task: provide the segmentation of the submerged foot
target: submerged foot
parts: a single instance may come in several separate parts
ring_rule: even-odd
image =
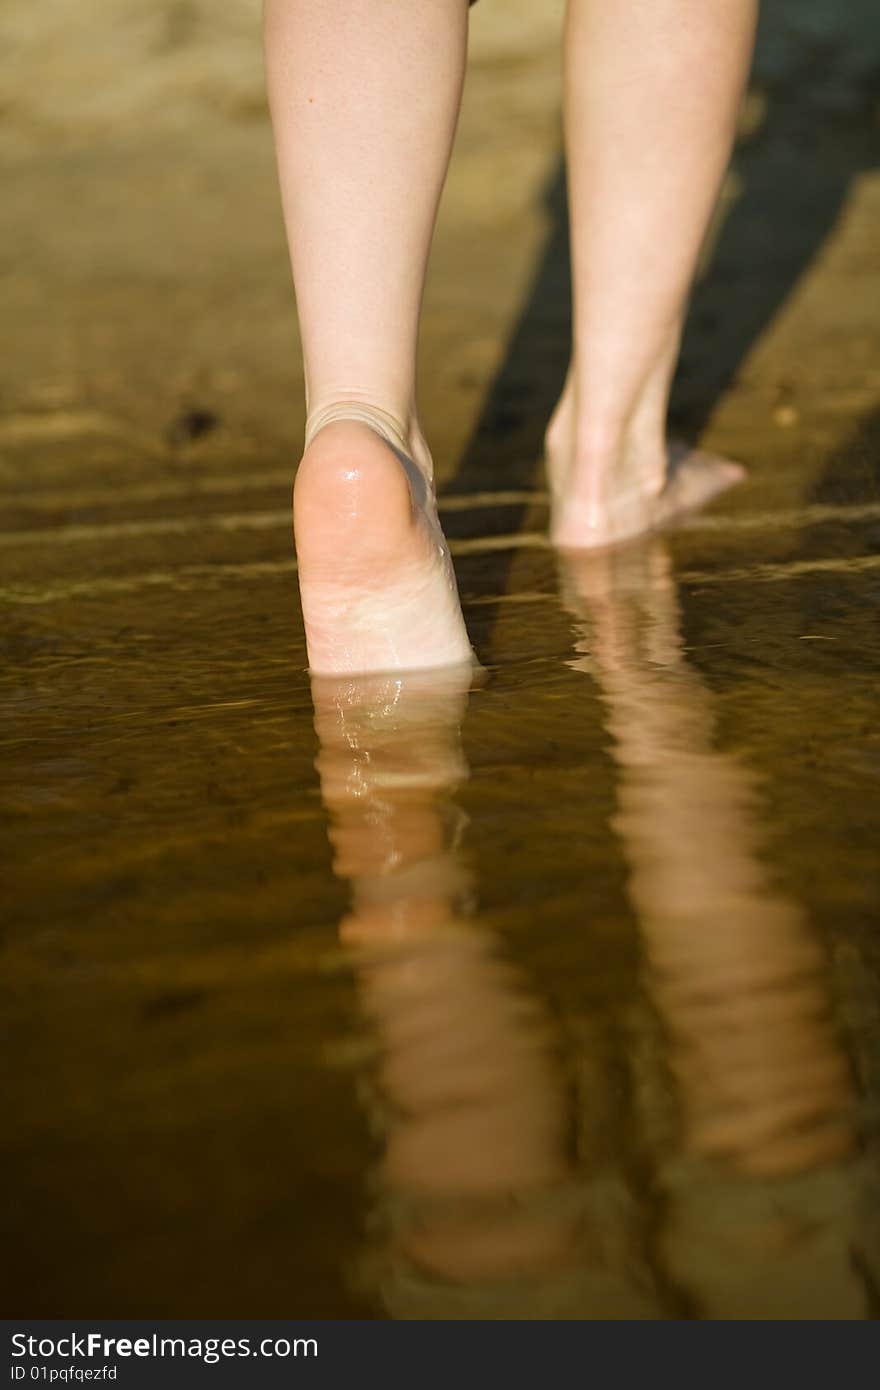
[[[472,661],[472,654],[463,621],[449,549],[439,524],[432,486],[425,471],[362,419],[337,419],[323,426],[308,444],[297,474],[294,492],[294,523],[301,595],[310,670],[319,675],[426,669]]]
[[[561,549],[584,550],[605,548],[663,528],[689,512],[697,511],[744,479],[746,471],[741,465],[683,444],[667,444],[662,437],[665,389],[661,361],[657,381],[649,381],[645,391],[646,405],[636,412],[631,426],[611,443],[585,451],[579,446],[574,394],[569,380],[547,432],[546,461],[551,498],[551,541]]]
[[[638,469],[621,470],[620,477],[609,473],[598,488],[573,470],[550,469],[552,506],[551,541],[562,549],[593,549],[612,546],[650,532],[658,531],[686,514],[697,511],[743,480],[747,472],[741,465],[682,444],[669,445],[663,467],[646,467],[640,476]]]

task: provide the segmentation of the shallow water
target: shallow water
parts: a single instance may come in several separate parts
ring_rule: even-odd
[[[872,1317],[880,1251],[873,1146],[880,1074],[876,936],[878,561],[871,508],[848,505],[845,538],[825,498],[781,530],[747,511],[604,557],[560,563],[541,544],[459,545],[458,574],[487,675],[472,686],[468,675],[308,684],[289,572],[153,587],[149,624],[124,626],[106,596],[14,595],[6,641],[6,1015],[10,1126],[5,1139],[7,1307],[34,1315],[293,1315],[382,1317],[855,1318]]]
[[[552,8],[483,0],[474,10],[474,62],[425,299],[421,396],[467,616],[486,678],[315,684],[307,678],[289,535],[289,482],[303,426],[289,284],[256,30],[248,16],[197,5],[182,29],[163,0],[168,43],[140,24],[99,33],[68,3],[21,48],[5,129],[0,318],[11,326],[0,400],[0,668],[3,1122],[0,1295],[10,1315],[866,1319],[877,1314],[880,1267],[877,1136],[880,1065],[878,602],[880,595],[877,28],[874,0],[766,0],[741,138],[692,305],[672,407],[674,429],[749,466],[749,482],[688,528],[608,557],[561,566],[545,545],[539,444],[568,362],[570,297]],[[111,55],[114,80],[82,81],[85,68]],[[50,112],[44,101],[47,41],[56,55]]]

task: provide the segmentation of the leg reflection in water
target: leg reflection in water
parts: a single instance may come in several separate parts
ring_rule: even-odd
[[[799,906],[774,889],[761,858],[756,779],[736,758],[715,747],[711,694],[683,653],[676,591],[666,544],[661,540],[628,552],[561,556],[563,596],[576,619],[576,667],[589,672],[600,688],[619,777],[615,827],[629,866],[629,892],[642,937],[648,992],[661,1024],[679,1117],[678,1134],[654,1145],[663,1214],[654,1254],[692,1315],[714,1318],[858,1318],[866,1316],[864,1293],[851,1265],[855,1171],[851,1076],[831,1022],[824,954]]]
[[[570,1111],[552,1023],[516,968],[505,960],[497,939],[474,917],[470,879],[460,847],[465,817],[452,798],[468,772],[461,748],[460,727],[473,674],[469,668],[403,676],[312,680],[322,794],[329,816],[335,873],[349,884],[351,907],[339,930],[352,955],[361,1001],[380,1041],[380,1057],[372,1106],[383,1149],[377,1173],[375,1259],[369,1282],[379,1286],[386,1311],[397,1317],[495,1317],[648,1316],[629,1284],[594,1247],[585,1295],[583,1265],[576,1248],[584,1239],[583,1210],[570,1162]]]

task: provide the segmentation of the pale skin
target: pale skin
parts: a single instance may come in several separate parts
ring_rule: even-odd
[[[308,415],[306,446],[295,484],[294,523],[310,669],[322,674],[442,667],[471,659],[452,567],[436,514],[431,456],[419,424],[414,384],[419,316],[430,243],[454,137],[464,77],[468,18],[465,0],[265,0],[267,80],[304,355]],[[670,451],[665,435],[668,397],[688,291],[729,154],[753,42],[756,0],[569,0],[565,44],[565,137],[570,189],[574,327],[572,360],[565,390],[548,428],[546,457],[552,500],[551,539],[558,547],[580,551],[618,545],[705,504],[743,477],[740,466],[695,450]]]

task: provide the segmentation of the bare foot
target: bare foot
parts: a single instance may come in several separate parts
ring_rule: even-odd
[[[449,550],[439,523],[432,484],[426,471],[362,420],[338,419],[322,427],[308,445],[297,473],[294,491],[294,523],[301,595],[310,670],[321,675],[426,669],[469,662],[472,653],[464,625]]]
[[[686,514],[700,509],[744,479],[746,472],[741,465],[682,444],[647,447],[625,442],[614,457],[606,456],[601,463],[579,463],[574,456],[570,395],[566,392],[548,431],[546,446],[546,463],[551,496],[551,542],[559,548],[577,550],[606,548],[662,528]]]

